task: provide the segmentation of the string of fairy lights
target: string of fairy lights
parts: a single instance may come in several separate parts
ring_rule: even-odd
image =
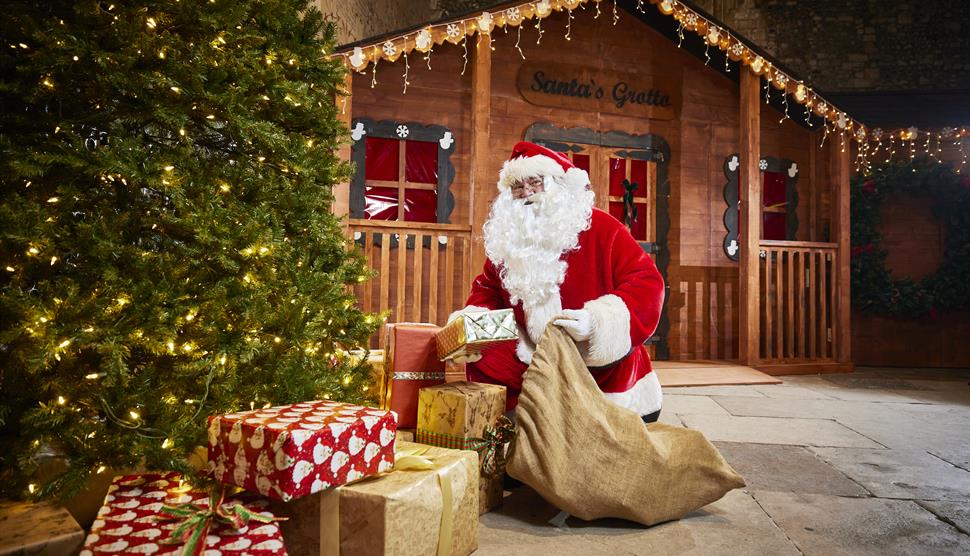
[[[854,140],[856,144],[855,171],[867,171],[880,159],[887,161],[901,154],[915,158],[919,153],[942,163],[944,149],[959,149],[959,159],[956,170],[959,174],[966,166],[970,127],[949,127],[933,130],[921,130],[914,127],[886,130],[880,128],[870,129],[826,99],[809,85],[780,69],[729,31],[677,0],[638,0],[635,8],[643,14],[651,3],[663,14],[674,18],[677,23],[677,47],[681,48],[688,32],[703,41],[706,66],[714,62],[711,53],[712,48],[722,53],[725,71],[730,72],[732,60],[762,78],[765,103],[770,103],[774,95],[780,95],[784,114],[778,122],[801,117],[808,127],[822,126],[820,144],[837,135],[842,151]],[[614,26],[620,21],[617,0],[532,0],[491,11],[486,11],[428,26],[370,44],[360,45],[335,53],[351,69],[361,74],[370,73],[372,88],[376,86],[378,66],[382,62],[392,63],[404,58],[403,93],[407,92],[410,68],[409,53],[420,52],[429,70],[434,47],[447,43],[462,47],[462,76],[468,68],[468,37],[476,36],[476,46],[487,40],[488,47],[494,50],[493,32],[500,27],[506,35],[514,27],[516,36],[515,49],[525,59],[521,46],[523,28],[529,23],[535,31],[537,45],[541,43],[544,32],[542,21],[557,12],[565,12],[564,38],[570,41],[576,18],[574,11],[590,11],[595,21],[608,12]],[[803,108],[799,113],[793,113],[790,99]]]

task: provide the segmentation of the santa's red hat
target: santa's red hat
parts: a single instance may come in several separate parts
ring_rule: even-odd
[[[588,173],[574,165],[566,156],[545,147],[529,142],[520,142],[515,145],[509,158],[503,165],[500,174],[498,186],[500,191],[510,188],[513,183],[528,177],[541,176],[550,176],[562,185],[573,188],[585,188],[590,183]]]

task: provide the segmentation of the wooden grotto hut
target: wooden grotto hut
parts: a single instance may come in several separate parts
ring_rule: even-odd
[[[348,230],[379,275],[356,288],[364,309],[389,312],[389,322],[444,322],[450,312],[462,306],[470,283],[484,263],[482,229],[502,164],[516,141],[529,140],[565,153],[590,174],[598,206],[624,221],[656,262],[669,288],[660,327],[650,340],[654,360],[735,361],[776,375],[850,370],[849,245],[849,175],[853,157],[864,156],[865,128],[744,38],[684,1],[541,0],[498,4],[488,9],[339,47],[349,71],[345,95],[336,100],[353,138],[343,155],[357,164],[352,181],[337,188],[336,212],[349,215]]]

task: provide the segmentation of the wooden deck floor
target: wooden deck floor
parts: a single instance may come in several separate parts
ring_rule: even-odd
[[[699,360],[695,361],[655,361],[651,363],[663,387],[690,386],[732,385],[761,384],[778,384],[783,382],[777,378],[761,372],[751,367],[728,361]]]

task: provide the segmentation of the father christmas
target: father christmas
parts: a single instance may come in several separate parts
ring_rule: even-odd
[[[588,174],[562,155],[544,147],[526,142],[517,143],[500,173],[497,196],[483,229],[487,259],[482,273],[474,281],[465,307],[453,315],[512,307],[520,331],[517,344],[500,344],[466,360],[468,380],[506,385],[509,391],[508,409],[515,407],[524,374],[547,323],[559,325],[574,339],[592,376],[609,401],[639,413],[647,423],[657,420],[663,400],[660,387],[643,342],[652,335],[658,323],[663,301],[664,283],[653,262],[618,220],[594,207]]]

